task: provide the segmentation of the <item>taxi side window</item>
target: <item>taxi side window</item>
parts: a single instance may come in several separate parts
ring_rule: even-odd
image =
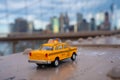
[[[57,47],[56,45],[55,50],[58,50],[58,46]]]
[[[68,45],[64,45],[64,48],[68,48]]]
[[[62,49],[62,45],[61,44],[58,48],[58,49]]]
[[[59,46],[56,46],[55,50],[61,50],[62,49],[62,45],[57,45]]]

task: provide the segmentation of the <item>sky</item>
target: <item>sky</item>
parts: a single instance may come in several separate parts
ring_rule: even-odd
[[[120,21],[120,15],[119,17],[120,9],[120,0],[0,0],[0,33],[5,33],[9,32],[8,24],[10,23],[14,23],[14,20],[19,17],[21,17],[28,20],[29,21],[34,21],[34,24],[36,29],[41,29],[39,28],[45,29],[45,26],[50,22],[50,18],[54,16],[55,16],[59,17],[60,13],[68,13],[68,15],[70,19],[70,24],[75,24],[76,22],[76,13],[82,13],[84,18],[89,22],[91,17],[95,17],[97,20],[100,16],[98,15],[107,11],[110,11],[110,7],[112,3],[114,3],[116,8],[115,15],[116,13],[115,21],[117,25]],[[99,24],[98,22],[97,24]]]

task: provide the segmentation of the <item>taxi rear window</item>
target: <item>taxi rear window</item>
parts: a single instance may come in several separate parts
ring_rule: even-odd
[[[42,50],[53,50],[53,47],[51,46],[43,46],[39,49]]]

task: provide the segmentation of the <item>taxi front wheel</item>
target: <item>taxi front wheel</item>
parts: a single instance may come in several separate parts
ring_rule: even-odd
[[[59,65],[59,58],[56,58],[54,62],[53,63],[54,67],[60,66]]]
[[[74,61],[76,60],[76,54],[74,52],[71,57],[71,60]]]

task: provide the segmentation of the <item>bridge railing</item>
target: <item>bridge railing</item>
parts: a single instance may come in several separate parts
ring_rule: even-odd
[[[76,40],[80,38],[94,37],[104,35],[104,36],[108,36],[116,34],[120,34],[120,31],[95,31],[93,32],[82,32],[72,33],[74,32],[68,33],[55,33],[57,34],[53,33],[45,33],[47,32],[41,33],[16,33],[4,34],[0,34],[0,47],[4,47],[4,46],[5,45],[9,44],[7,45],[9,46],[5,46],[6,50],[5,48],[4,51],[1,52],[0,50],[1,53],[9,52],[12,53],[16,53],[17,51],[21,52],[20,51],[22,52],[25,48],[33,48],[31,49],[35,48],[39,48],[37,47],[41,46],[37,44],[41,44],[48,40],[50,38],[57,38],[55,37],[60,38],[65,40],[69,39],[73,39]],[[5,44],[3,46],[3,42]],[[10,51],[8,50],[13,49]],[[1,49],[3,48],[0,48]]]

